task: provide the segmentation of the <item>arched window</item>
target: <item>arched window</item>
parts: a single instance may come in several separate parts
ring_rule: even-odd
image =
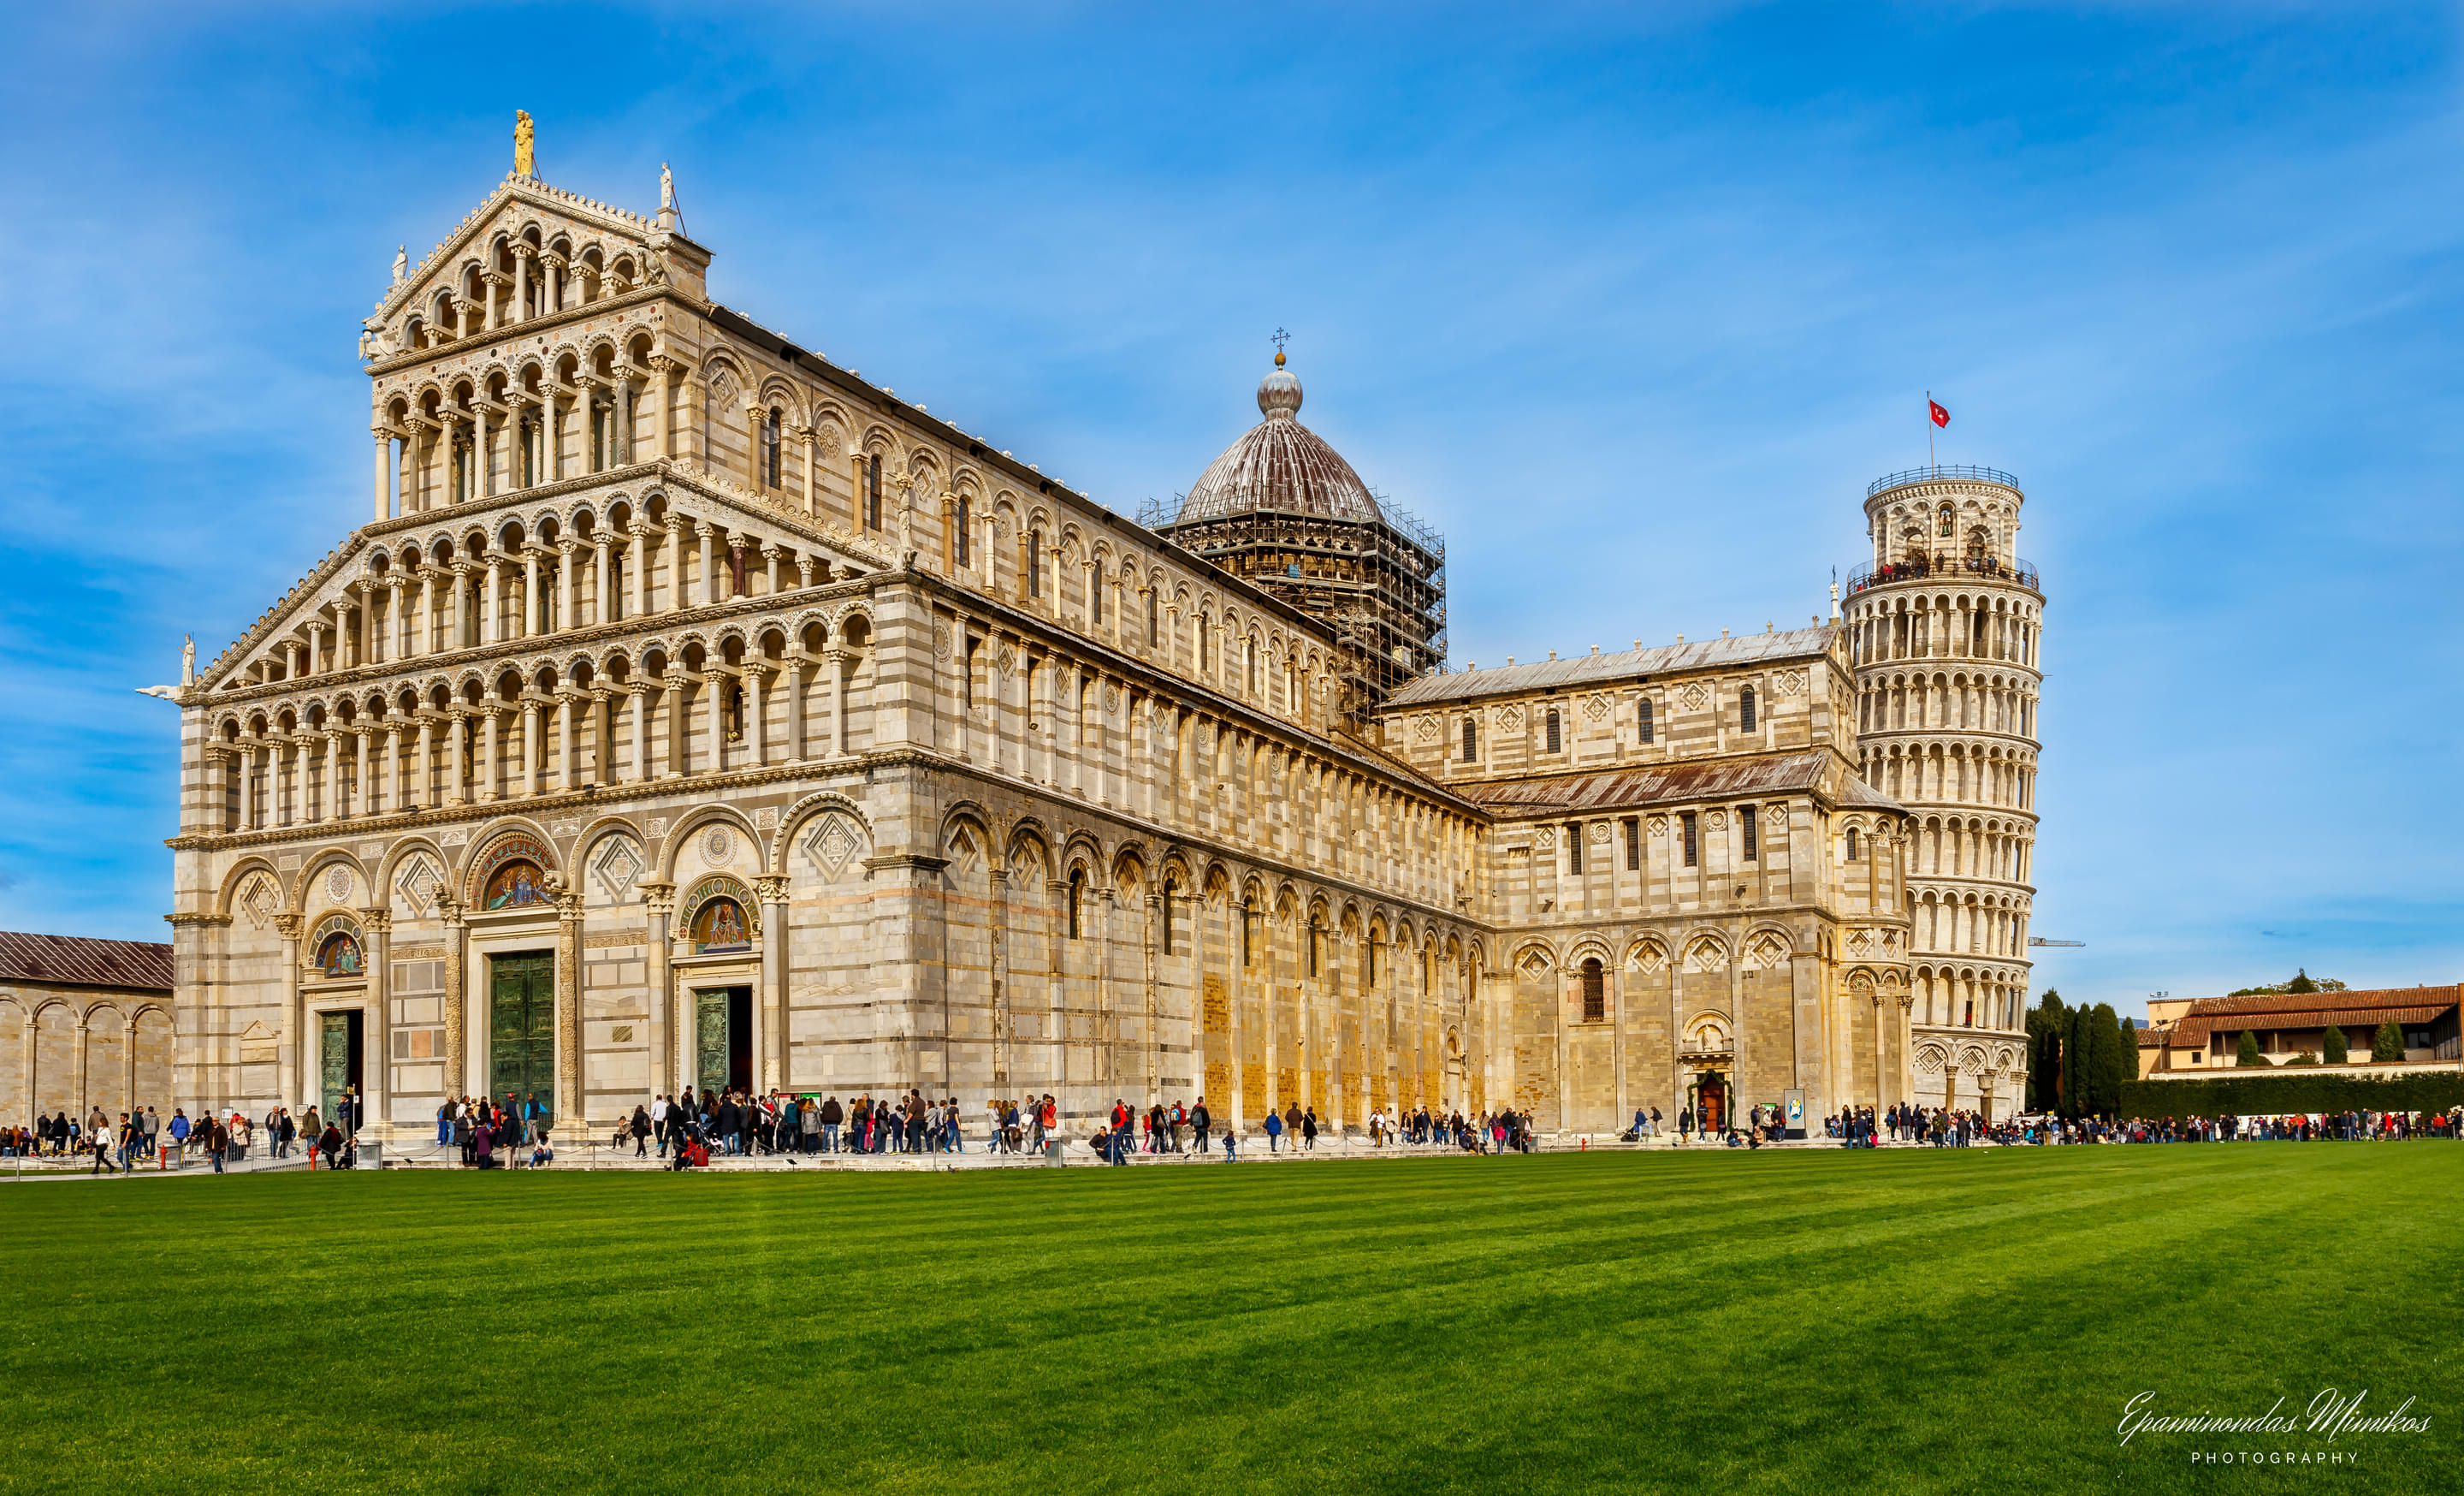
[[[1068,880],[1067,893],[1067,926],[1068,938],[1075,940],[1082,937],[1081,915],[1085,879],[1084,869],[1072,869]]]
[[[1160,903],[1162,954],[1169,956],[1175,954],[1174,925],[1174,900],[1177,889],[1177,882],[1168,877],[1162,884]]]
[[[865,489],[863,510],[863,524],[866,528],[876,530],[882,528],[882,478],[881,459],[878,454],[867,456],[865,469]]]
[[[1257,912],[1253,902],[1245,897],[1243,902],[1241,913],[1241,956],[1243,969],[1249,968],[1253,961],[1253,932]]]
[[[1654,711],[1652,702],[1646,698],[1638,703],[1638,721],[1639,742],[1647,745],[1654,743]]]
[[[1581,969],[1581,983],[1583,1022],[1600,1022],[1605,1020],[1605,986],[1602,963],[1596,958],[1586,958]]]
[[[1100,626],[1104,620],[1104,599],[1108,585],[1101,562],[1090,570],[1089,584],[1089,592],[1090,623]]]
[[[1852,826],[1847,829],[1845,838],[1845,855],[1848,861],[1857,861],[1860,859],[1859,831],[1858,827]]]
[[[608,549],[607,572],[608,578],[607,595],[601,601],[601,616],[604,621],[619,621],[623,618],[624,578],[624,550],[622,545],[611,545]]]
[[[1254,639],[1249,642],[1246,652],[1247,665],[1247,690],[1250,695],[1256,696],[1259,690],[1259,677],[1256,643]]]
[[[1742,689],[1740,695],[1740,719],[1741,730],[1749,732],[1755,731],[1757,726],[1756,704],[1756,696],[1752,687],[1749,686]]]
[[[1967,561],[1972,570],[1984,570],[1988,552],[1987,531],[1981,526],[1970,528],[1967,545]],[[1982,635],[1982,614],[1979,618],[1979,634]]]
[[[970,567],[971,505],[968,496],[961,495],[957,498],[955,507],[954,563],[958,569]]]
[[[1157,590],[1152,587],[1146,590],[1147,634],[1147,642],[1151,647],[1159,644],[1159,614]]]
[[[1210,668],[1212,621],[1208,614],[1201,613],[1199,620],[1196,644],[1199,669],[1202,672]]]
[[[1551,754],[1561,752],[1561,718],[1558,709],[1551,708],[1547,712],[1545,733],[1547,752]]]
[[[1465,763],[1475,762],[1477,755],[1477,726],[1475,717],[1467,716],[1462,722],[1462,760]]]
[[[1953,538],[1955,533],[1955,519],[1952,505],[1947,502],[1939,506],[1937,513],[1936,537],[1945,539]]]
[[[769,487],[781,486],[781,413],[774,407],[765,413],[761,436],[764,481]]]
[[[1312,918],[1308,927],[1308,948],[1307,968],[1309,977],[1315,978],[1319,973],[1321,930]]]

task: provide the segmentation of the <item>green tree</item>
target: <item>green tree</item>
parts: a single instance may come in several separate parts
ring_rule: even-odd
[[[2062,1064],[2062,1039],[2068,1014],[2057,992],[2049,989],[2027,1016],[2029,1056],[2028,1106],[2033,1113],[2052,1113],[2060,1109]]]
[[[2076,1118],[2087,1114],[2092,1103],[2092,1048],[2093,1010],[2085,1006],[2069,1009],[2065,1016],[2061,1049],[2061,1073],[2060,1108],[2064,1115]]]
[[[2118,1114],[2124,1076],[2123,1036],[2119,1017],[2110,1004],[2098,1003],[2090,1014],[2089,1081],[2085,1090],[2088,1112],[2101,1117]]]
[[[2305,969],[2298,969],[2296,978],[2285,984],[2283,991],[2288,994],[2313,994],[2320,991],[2319,984],[2307,976]]]
[[[2379,1025],[2372,1042],[2372,1062],[2401,1062],[2405,1058],[2405,1042],[2400,1025],[2392,1018]]]
[[[2322,1038],[2322,1062],[2329,1064],[2343,1064],[2348,1062],[2349,1050],[2347,1037],[2340,1025],[2330,1024],[2325,1028]]]
[[[2264,1064],[2255,1034],[2252,1030],[2246,1029],[2240,1034],[2237,1043],[2235,1064],[2240,1067],[2256,1067]]]

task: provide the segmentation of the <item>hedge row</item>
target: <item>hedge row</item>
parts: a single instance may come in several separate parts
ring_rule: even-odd
[[[2121,1115],[2135,1118],[2342,1112],[2347,1110],[2436,1112],[2464,1106],[2464,1073],[2413,1073],[2387,1078],[2277,1071],[2265,1074],[2234,1074],[2192,1081],[2126,1080],[2123,1084]]]

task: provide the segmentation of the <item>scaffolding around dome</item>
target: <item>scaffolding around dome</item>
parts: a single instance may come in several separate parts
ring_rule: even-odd
[[[1402,682],[1443,667],[1446,653],[1445,552],[1443,536],[1406,510],[1380,496],[1367,518],[1338,518],[1318,510],[1280,506],[1263,497],[1241,509],[1190,519],[1186,500],[1178,495],[1170,502],[1149,501],[1137,514],[1138,523],[1325,622],[1341,647],[1344,720],[1358,727]]]

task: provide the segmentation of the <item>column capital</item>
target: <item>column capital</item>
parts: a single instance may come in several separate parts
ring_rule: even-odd
[[[363,927],[368,933],[390,933],[392,917],[389,907],[381,905],[361,908],[360,912]]]
[[[788,888],[789,881],[785,876],[760,876],[755,879],[757,897],[759,903],[782,904],[788,902]]]
[[[282,939],[287,942],[293,942],[299,939],[303,931],[304,918],[300,913],[283,912],[273,916],[272,922]]]
[[[672,914],[674,906],[675,884],[668,882],[645,882],[636,884],[643,894],[646,906],[649,912],[663,916]]]

